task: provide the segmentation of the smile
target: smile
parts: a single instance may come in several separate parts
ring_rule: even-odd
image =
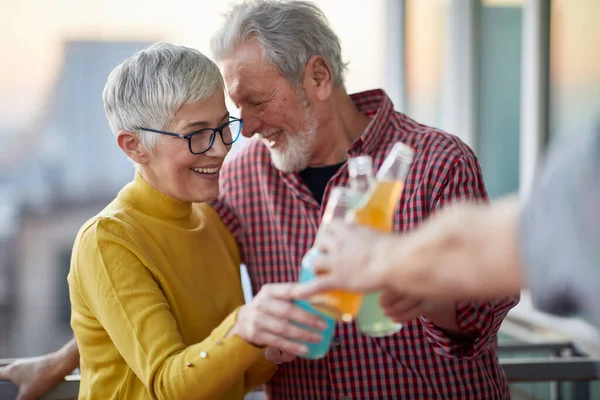
[[[282,130],[278,130],[268,135],[261,135],[262,139],[266,143],[268,147],[272,147],[271,148],[275,146],[277,140],[282,133],[283,132]]]
[[[190,168],[192,171],[203,174],[209,174],[209,175],[218,173],[220,169],[220,167],[214,167],[212,168]]]

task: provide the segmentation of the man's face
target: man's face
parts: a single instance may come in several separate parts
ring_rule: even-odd
[[[301,88],[296,88],[273,66],[265,62],[262,57],[262,51],[257,41],[251,40],[236,49],[224,61],[224,76],[230,97],[240,110],[243,121],[242,134],[247,137],[258,135],[270,151],[273,162],[278,169],[287,172],[299,171],[307,167],[313,154],[318,124],[311,104]]]

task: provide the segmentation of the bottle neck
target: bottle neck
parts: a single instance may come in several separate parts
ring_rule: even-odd
[[[371,187],[373,183],[373,177],[368,175],[359,175],[350,178],[350,182],[349,185],[351,190],[355,192],[359,192],[366,193]]]

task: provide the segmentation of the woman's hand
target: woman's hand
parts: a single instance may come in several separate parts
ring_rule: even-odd
[[[265,358],[270,361],[276,364],[280,364],[293,361],[297,358],[294,354],[283,351],[276,347],[268,347],[265,351]]]
[[[318,317],[292,304],[292,293],[297,284],[289,283],[281,284],[265,284],[251,302],[241,307],[238,313],[237,323],[230,332],[239,336],[246,341],[258,346],[269,346],[276,347],[295,356],[305,354],[308,350],[306,346],[297,342],[318,342],[322,339],[320,334],[301,328],[297,324],[321,330],[326,329],[326,323]]]

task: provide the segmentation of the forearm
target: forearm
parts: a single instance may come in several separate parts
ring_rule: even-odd
[[[79,366],[79,353],[76,340],[73,338],[60,349],[45,356],[52,365],[51,373],[58,382],[68,375]]]
[[[62,374],[66,375],[70,373],[74,370],[79,367],[80,357],[76,339],[74,338],[71,340],[55,353],[54,352],[55,356],[59,362],[57,365],[57,370],[58,368]]]
[[[490,207],[467,205],[454,206],[442,211],[422,228],[409,235],[397,239],[395,245],[389,247],[392,254],[386,281],[391,289],[422,297],[456,299],[500,296],[519,293],[521,278],[517,247],[517,223],[520,207],[515,200],[506,200]]]

